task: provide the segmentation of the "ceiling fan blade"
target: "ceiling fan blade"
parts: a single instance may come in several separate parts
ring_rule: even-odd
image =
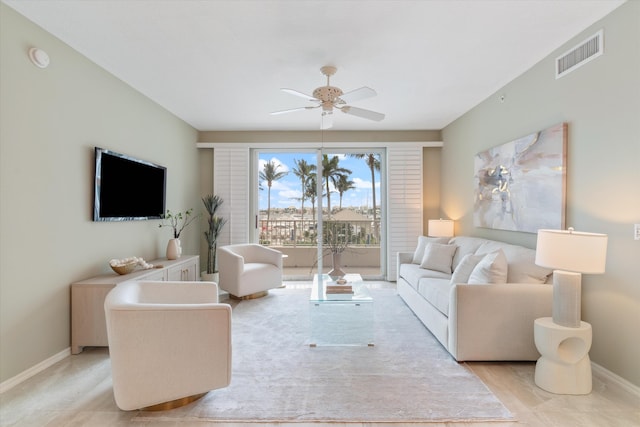
[[[332,127],[333,125],[333,116],[332,112],[323,112],[321,116],[321,129],[328,129]]]
[[[311,102],[316,102],[321,101],[316,98],[310,95],[305,94],[296,90],[287,88],[282,88],[281,90],[289,94],[303,98]]]
[[[291,109],[276,111],[268,113],[272,115],[277,115],[289,113],[299,111],[313,109],[320,107],[318,106],[308,106],[306,107],[300,107]]]
[[[348,114],[367,119],[376,121],[380,121],[385,118],[385,114],[380,113],[373,111],[355,107],[349,106],[345,106],[341,108],[341,112]]]
[[[375,90],[371,88],[365,86],[351,91],[344,94],[338,98],[343,101],[342,103],[346,104],[350,103],[364,99],[376,96],[377,94]]]

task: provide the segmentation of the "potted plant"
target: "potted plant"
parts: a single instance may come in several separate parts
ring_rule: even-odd
[[[334,221],[325,221],[323,225],[323,246],[329,250],[332,255],[333,269],[327,274],[333,278],[336,277],[341,277],[346,274],[342,269],[342,264],[341,260],[342,254],[349,244],[352,237],[352,229],[349,223]]]
[[[165,227],[171,227],[173,232],[173,238],[168,241],[166,256],[168,260],[173,260],[179,258],[182,250],[179,238],[181,233],[189,224],[195,220],[198,216],[192,216],[193,212],[192,207],[184,212],[173,213],[168,209],[164,215],[163,214],[162,221],[159,225],[160,228]]]
[[[202,279],[206,281],[211,281],[218,282],[217,255],[217,240],[223,227],[227,221],[226,219],[216,215],[217,210],[223,204],[223,199],[216,195],[208,195],[201,199],[208,214],[208,229],[203,233],[208,247],[206,272],[202,273]]]

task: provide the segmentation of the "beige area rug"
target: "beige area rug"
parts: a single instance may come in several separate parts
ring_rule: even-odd
[[[275,289],[265,298],[240,302],[233,310],[233,369],[231,385],[227,388],[212,391],[198,401],[182,408],[164,412],[140,412],[133,421],[148,421],[301,422],[424,422],[513,420],[513,416],[472,372],[452,358],[407,307],[393,289],[373,289],[374,305],[375,347],[310,347],[309,308],[309,289]]]

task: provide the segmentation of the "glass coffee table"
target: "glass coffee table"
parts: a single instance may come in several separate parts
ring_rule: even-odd
[[[347,274],[344,278],[347,282],[344,286],[351,286],[352,293],[341,292],[337,293],[327,292],[327,287],[335,286],[339,290],[339,285],[327,275],[315,275],[309,300],[310,324],[311,333],[310,346],[374,346],[374,322],[373,299],[368,289],[359,274]]]

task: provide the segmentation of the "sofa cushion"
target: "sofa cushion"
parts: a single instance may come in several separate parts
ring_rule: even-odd
[[[535,250],[515,245],[494,241],[486,241],[476,251],[477,254],[484,254],[492,252],[499,249],[503,251],[508,263],[508,272],[507,283],[546,283],[553,271],[549,268],[541,267],[535,264]]]
[[[469,284],[486,284],[507,283],[508,265],[503,250],[499,249],[496,251],[486,254],[473,270],[468,281]]]
[[[452,272],[451,267],[453,257],[458,246],[453,245],[433,243],[429,243],[425,249],[423,258],[420,265],[421,268],[438,271],[449,274]]]
[[[484,243],[488,241],[488,240],[481,238],[472,237],[464,236],[458,236],[450,239],[449,243],[457,245],[458,249],[455,254],[452,262],[452,266],[453,272],[457,268],[463,257],[468,254],[475,254],[478,248]]]
[[[420,279],[418,286],[418,293],[422,295],[428,302],[446,316],[448,316],[449,308],[449,297],[451,286],[450,280],[446,279],[428,278]]]
[[[424,269],[421,268],[417,265],[413,264],[402,264],[400,267],[399,276],[401,277],[409,283],[409,285],[417,290],[419,281],[423,278],[437,278],[441,279],[450,280],[451,275],[444,273],[436,271]]]
[[[420,264],[424,256],[424,252],[426,247],[429,243],[439,243],[444,244],[448,243],[449,238],[436,237],[418,236],[418,244],[414,253],[412,262],[415,264]]]
[[[468,254],[463,257],[461,261],[456,268],[451,278],[451,283],[454,284],[460,283],[464,284],[468,283],[469,278],[474,269],[480,261],[484,258],[485,254],[478,255]]]

